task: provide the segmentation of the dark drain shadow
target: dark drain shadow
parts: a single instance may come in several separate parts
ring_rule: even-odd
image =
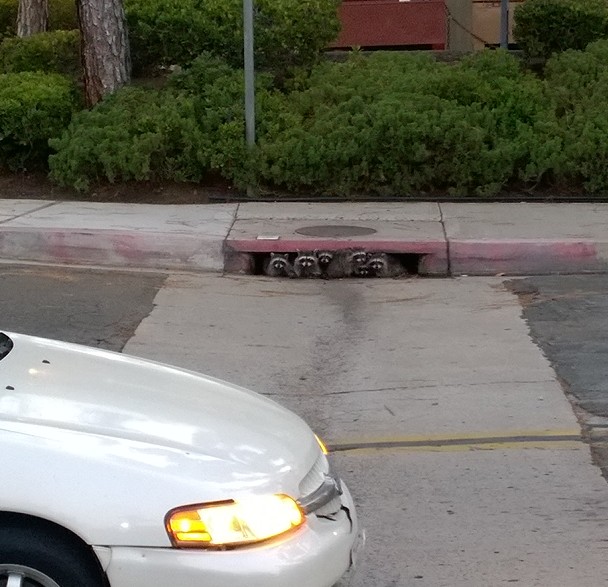
[[[400,277],[418,276],[420,264],[425,255],[410,253],[385,253],[398,265],[399,269]],[[271,253],[249,253],[251,257],[252,261],[249,265],[251,269],[251,274],[256,275],[266,275],[266,268],[271,258]],[[274,255],[286,256],[290,263],[293,263],[297,256],[297,252],[289,251],[281,252],[272,253]],[[345,278],[350,277],[357,278],[361,278],[361,275],[344,275],[331,277],[322,272],[319,279]],[[273,277],[282,278],[298,278],[293,275],[282,275]],[[373,279],[379,277],[375,276],[369,276]],[[379,251],[372,251],[376,253]]]

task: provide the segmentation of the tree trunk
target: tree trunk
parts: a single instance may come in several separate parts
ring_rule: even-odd
[[[76,4],[81,36],[81,52],[84,71],[84,81],[86,102],[89,107],[94,105],[106,95],[115,91],[130,81],[131,66],[129,44],[123,4],[123,0],[77,0]]]
[[[48,27],[48,0],[19,0],[18,8],[17,27],[17,35],[20,37],[26,37],[46,31]]]

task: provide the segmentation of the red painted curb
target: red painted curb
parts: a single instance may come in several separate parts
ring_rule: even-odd
[[[454,240],[449,243],[450,266],[452,275],[494,275],[498,274],[525,275],[588,272],[606,272],[608,268],[607,262],[599,257],[596,243],[583,240],[515,239],[513,240]]]

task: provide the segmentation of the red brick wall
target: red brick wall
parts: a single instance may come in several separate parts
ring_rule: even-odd
[[[445,0],[344,0],[340,8],[340,17],[342,24],[342,30],[333,47],[348,48],[353,46],[368,47],[397,46],[413,46],[424,45],[439,49],[445,48],[447,34]]]

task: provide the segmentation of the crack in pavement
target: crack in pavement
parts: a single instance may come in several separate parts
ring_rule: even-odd
[[[345,390],[331,391],[325,393],[317,392],[318,396],[331,396],[346,395],[360,393],[378,393],[386,391],[391,391],[429,389],[438,389],[448,387],[474,387],[504,385],[523,385],[534,384],[557,383],[554,379],[545,379],[543,380],[511,381],[513,380],[505,381],[475,382],[465,383],[460,382],[456,383],[426,384],[422,384],[410,385],[406,384],[398,386],[366,389]],[[296,397],[307,397],[308,393],[268,393],[264,395],[270,395]],[[427,400],[432,398],[410,398],[413,399]]]

